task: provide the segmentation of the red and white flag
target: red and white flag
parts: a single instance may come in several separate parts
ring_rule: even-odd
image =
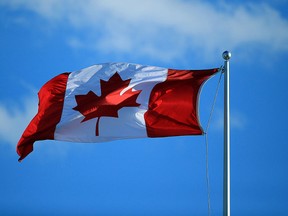
[[[127,63],[106,63],[92,66],[75,72],[60,74],[49,81],[38,91],[39,103],[38,112],[25,130],[17,145],[17,151],[20,161],[33,151],[34,141],[50,139],[77,142],[102,142],[122,139],[152,137],[162,137],[188,135],[199,135],[203,134],[198,117],[198,99],[201,86],[209,77],[218,72],[218,68],[206,70],[178,70]]]

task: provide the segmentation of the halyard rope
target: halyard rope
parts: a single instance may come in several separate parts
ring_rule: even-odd
[[[219,69],[220,73],[220,75],[216,89],[216,90],[213,101],[210,113],[205,131],[205,136],[206,154],[206,177],[207,195],[208,212],[208,216],[212,215],[211,214],[211,208],[210,191],[210,187],[209,170],[209,159],[208,155],[209,151],[208,144],[208,130],[210,126],[212,115],[214,111],[217,97],[218,95],[220,85],[223,73],[223,69],[222,65]]]

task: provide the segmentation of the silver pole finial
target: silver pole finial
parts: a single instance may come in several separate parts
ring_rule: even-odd
[[[231,52],[228,51],[224,51],[222,55],[223,59],[227,61],[231,58]]]

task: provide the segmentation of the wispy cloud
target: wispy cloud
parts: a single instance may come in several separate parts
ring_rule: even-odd
[[[230,125],[231,129],[236,130],[244,130],[247,125],[247,118],[245,114],[240,111],[231,111],[230,114]],[[224,120],[223,110],[221,111],[220,109],[216,109],[212,117],[210,129],[213,130],[223,130],[224,126]]]
[[[251,47],[255,46],[272,51],[288,51],[288,20],[269,5],[260,3],[252,3],[239,5],[227,3],[203,1],[148,0],[144,1],[130,0],[115,1],[111,0],[99,1],[87,0],[83,1],[31,0],[1,0],[0,5],[5,5],[17,9],[26,9],[35,13],[56,25],[68,24],[75,30],[85,31],[86,34],[70,35],[66,42],[74,48],[94,49],[105,52],[133,53],[133,55],[143,55],[157,58],[166,61],[183,56],[188,49],[193,50],[199,55],[205,54],[207,59],[216,53],[222,52],[224,48],[241,52],[245,46]]]
[[[22,100],[21,107],[13,106],[12,109],[9,107],[2,104],[0,104],[0,140],[3,140],[12,145],[16,147],[16,145],[25,128],[37,112],[37,95],[29,97],[28,97]]]

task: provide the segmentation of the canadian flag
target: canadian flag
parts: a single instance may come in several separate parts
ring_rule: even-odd
[[[33,149],[34,141],[49,139],[76,142],[102,142],[122,139],[152,137],[162,137],[188,135],[199,135],[203,134],[198,117],[198,100],[201,87],[206,80],[218,71],[218,68],[205,70],[178,70],[127,63],[108,63],[95,65],[75,72],[61,74],[48,81],[40,90],[38,94],[39,100],[38,112],[25,130],[17,145],[17,152],[20,156],[19,161],[25,158]]]

